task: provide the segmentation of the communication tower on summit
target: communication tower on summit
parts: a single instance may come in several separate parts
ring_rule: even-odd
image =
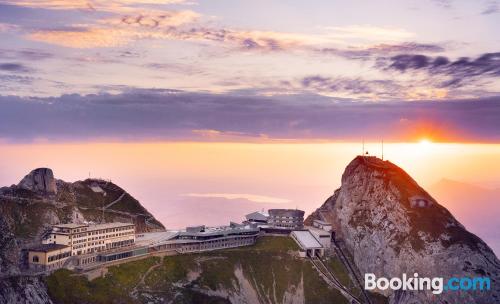
[[[381,159],[384,160],[384,141],[382,138],[381,145]]]

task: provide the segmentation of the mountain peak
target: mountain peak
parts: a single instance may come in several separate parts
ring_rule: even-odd
[[[33,192],[37,192],[45,194],[57,194],[57,188],[56,183],[52,169],[48,168],[37,168],[33,170],[22,179],[17,186],[20,188],[33,191]]]
[[[357,185],[360,183],[364,185],[377,185],[382,186],[383,190],[391,188],[397,189],[399,201],[406,206],[415,207],[415,200],[424,200],[428,202],[425,206],[430,206],[436,203],[435,199],[422,188],[418,184],[407,172],[395,164],[387,160],[383,160],[374,156],[356,156],[349,164],[346,168],[342,176],[342,186]],[[376,191],[373,187],[370,191]],[[380,183],[375,182],[380,180]]]
[[[361,273],[374,273],[378,277],[398,277],[410,271],[429,277],[471,276],[485,273],[495,280],[500,279],[500,263],[490,248],[479,238],[465,229],[446,208],[442,206],[433,198],[407,173],[397,165],[372,156],[357,156],[349,164],[343,173],[341,187],[319,208],[305,222],[311,224],[314,218],[328,222],[332,225],[337,240],[351,256],[355,265]],[[472,303],[486,303],[484,299],[491,299],[492,293],[484,293],[481,297],[473,298],[469,295],[447,293],[442,296],[443,303],[467,302]],[[435,303],[432,293],[416,293],[411,295],[413,303]],[[388,290],[381,290],[376,291],[391,298],[393,303],[398,296]],[[498,296],[498,292],[493,293]]]

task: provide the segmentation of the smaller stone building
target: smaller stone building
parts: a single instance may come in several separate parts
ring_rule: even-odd
[[[40,271],[50,271],[58,269],[62,267],[67,259],[71,256],[71,248],[68,246],[60,244],[42,244],[30,249],[28,253],[28,265],[31,270]]]

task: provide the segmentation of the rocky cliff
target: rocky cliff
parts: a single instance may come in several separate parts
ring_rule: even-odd
[[[44,194],[57,194],[57,189],[56,182],[54,178],[53,171],[48,168],[39,168],[32,171],[21,180],[17,186],[17,187],[35,192],[38,192]]]
[[[490,248],[479,238],[465,229],[446,208],[440,205],[403,170],[389,161],[383,161],[374,157],[364,157],[358,156],[348,165],[343,174],[341,187],[318,209],[307,218],[306,222],[311,223],[313,219],[320,219],[332,223],[339,243],[343,245],[361,274],[373,273],[378,277],[400,277],[404,273],[410,274],[418,273],[420,277],[465,277],[486,276],[491,278],[492,291],[445,292],[440,295],[434,295],[430,292],[393,292],[389,289],[376,291],[390,297],[390,303],[500,303],[500,262]]]
[[[27,288],[39,283],[37,277],[27,278],[18,277],[16,282],[11,277],[18,275],[23,267],[22,249],[32,244],[39,243],[42,236],[52,224],[74,222],[135,222],[138,232],[164,230],[163,225],[158,221],[134,198],[124,190],[110,181],[91,179],[71,183],[55,179],[52,170],[47,168],[40,168],[32,171],[27,175],[16,185],[0,188],[0,281],[3,287],[0,292],[0,299],[12,299],[26,295],[25,290],[41,290],[39,297],[44,298],[43,288]],[[32,292],[27,294],[31,297],[19,302],[30,302],[30,299],[38,299]],[[20,286],[25,286],[17,289],[17,293],[8,294]],[[32,303],[40,303],[38,300]],[[26,281],[28,285],[22,284]]]

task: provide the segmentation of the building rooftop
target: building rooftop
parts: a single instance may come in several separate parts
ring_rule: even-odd
[[[163,231],[161,232],[154,232],[138,234],[136,237],[136,239],[135,243],[138,245],[153,245],[161,243],[170,240],[175,237],[178,233],[178,231]]]
[[[84,227],[90,226],[87,224],[82,224],[72,223],[68,223],[66,224],[57,224],[53,225],[53,227],[64,228],[71,228],[69,229]]]
[[[298,217],[296,216],[303,217],[305,213],[305,212],[301,210],[297,209],[269,209],[268,211],[270,216],[291,216]]]
[[[302,249],[309,249],[322,248],[322,246],[311,233],[312,232],[306,231],[293,231],[292,234],[296,236],[295,237]]]
[[[247,220],[254,220],[265,221],[268,219],[269,215],[267,212],[261,211],[258,211],[248,214],[245,216]]]
[[[259,231],[259,228],[255,227],[251,227],[250,225],[243,225],[241,226],[234,227],[228,226],[206,227],[204,227],[204,229],[200,231],[195,231],[191,230],[179,231],[180,236],[181,235],[195,235],[202,236],[202,235],[206,236],[211,235],[224,234],[237,233],[245,231]]]
[[[53,244],[41,244],[36,246],[29,249],[30,251],[41,252],[50,252],[59,250],[67,248],[69,248],[68,246],[60,244],[55,244],[51,243]]]
[[[323,236],[330,236],[331,234],[331,233],[323,229],[320,229],[315,227],[307,226],[306,228],[310,231],[318,235]]]
[[[89,225],[89,230],[97,230],[104,229],[121,227],[130,226],[134,226],[134,224],[132,223],[115,222],[113,223],[107,223],[101,224]]]
[[[154,232],[137,234],[136,237],[135,244],[139,246],[153,246],[168,243],[200,242],[200,240],[195,240],[175,239],[180,236],[208,236],[227,235],[235,233],[248,232],[258,232],[259,228],[248,225],[234,226],[233,227],[229,226],[207,227],[203,226],[193,227],[188,227],[190,231],[185,230],[177,231],[172,230],[170,231]]]
[[[82,228],[88,228],[88,231],[104,229],[121,227],[128,226],[132,226],[135,224],[131,223],[113,222],[115,223],[94,224],[81,224],[73,223],[63,224],[59,224],[53,225],[53,227],[60,228],[67,228],[71,229]]]

